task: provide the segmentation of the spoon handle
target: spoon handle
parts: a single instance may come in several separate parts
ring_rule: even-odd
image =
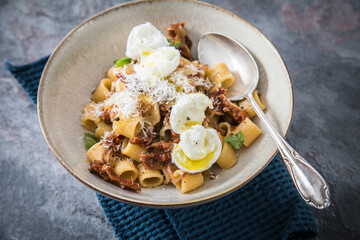
[[[256,113],[263,123],[278,147],[279,150],[283,158],[285,164],[300,195],[307,204],[318,209],[322,209],[328,207],[330,204],[330,195],[328,185],[319,173],[296,151],[284,139],[277,131],[253,98],[252,94],[250,94],[246,97],[249,102]]]

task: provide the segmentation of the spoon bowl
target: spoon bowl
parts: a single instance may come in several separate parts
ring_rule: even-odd
[[[245,47],[235,40],[218,33],[207,33],[201,37],[198,46],[198,55],[200,62],[206,62],[211,67],[218,63],[223,62],[231,69],[235,79],[233,84],[226,94],[228,98],[233,101],[240,100],[246,97],[249,93],[254,91],[258,85],[259,75],[259,71],[255,60]],[[212,49],[217,49],[214,51],[210,50]]]
[[[234,75],[234,83],[228,90],[227,95],[230,100],[240,100],[245,97],[260,119],[276,144],[283,158],[285,164],[300,195],[306,203],[313,207],[320,209],[327,208],[330,204],[330,195],[327,183],[322,177],[299,153],[295,151],[285,139],[280,135],[261,109],[258,105],[253,96],[253,92],[257,86],[259,79],[259,73],[257,65],[254,59],[247,49],[237,41],[224,35],[217,33],[206,33],[201,38],[198,45],[198,53],[199,59],[202,63],[206,63],[212,67],[217,63],[221,62],[225,63]]]

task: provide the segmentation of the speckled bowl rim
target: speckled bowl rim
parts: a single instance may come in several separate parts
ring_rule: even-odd
[[[86,24],[112,11],[120,8],[124,8],[129,6],[158,1],[165,2],[173,2],[175,1],[186,2],[212,8],[216,10],[221,11],[246,24],[250,27],[260,36],[266,41],[268,41],[273,51],[280,61],[286,71],[286,75],[291,91],[290,90],[291,95],[290,99],[291,110],[288,119],[288,125],[283,137],[287,136],[292,122],[294,109],[294,94],[292,82],[290,78],[288,69],[279,53],[271,41],[258,29],[244,19],[229,11],[212,4],[191,0],[140,0],[138,1],[128,2],[117,5],[100,12],[94,15],[83,22],[66,35],[62,41],[58,44],[48,60],[41,76],[38,90],[37,105],[38,116],[40,124],[40,126],[46,141],[55,157],[68,172],[81,182],[97,192],[110,198],[134,205],[139,206],[155,208],[177,208],[188,207],[203,204],[218,199],[235,191],[245,185],[253,179],[268,165],[278,152],[277,148],[270,158],[266,162],[262,168],[258,171],[253,173],[248,179],[234,186],[219,193],[199,199],[181,202],[179,203],[151,203],[121,196],[114,195],[110,192],[105,191],[81,178],[68,166],[66,162],[55,149],[52,143],[44,123],[42,108],[42,98],[43,86],[50,67],[53,61],[61,49],[64,42],[67,41],[70,36],[80,28]]]

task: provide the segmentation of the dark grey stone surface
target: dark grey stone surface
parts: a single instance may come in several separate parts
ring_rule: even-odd
[[[278,49],[289,69],[293,81],[295,94],[295,112],[292,126],[288,139],[325,178],[330,185],[332,206],[325,210],[312,210],[320,233],[318,239],[360,239],[360,152],[359,141],[360,127],[360,1],[353,0],[331,1],[291,1],[287,0],[265,1],[231,1],[211,0],[210,2],[232,11],[250,22],[266,34]],[[53,157],[44,140],[38,124],[36,109],[26,94],[5,70],[0,69],[0,184],[1,188],[0,203],[0,238],[7,239],[111,239],[115,237],[104,215],[93,191],[84,186],[69,174]],[[20,64],[29,62],[50,53],[64,36],[74,27],[95,13],[121,2],[93,0],[82,1],[20,0],[0,0],[0,61],[7,57],[11,62]]]

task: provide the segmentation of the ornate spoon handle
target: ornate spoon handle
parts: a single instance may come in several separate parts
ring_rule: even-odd
[[[286,166],[299,193],[306,203],[311,206],[320,209],[327,208],[330,204],[330,195],[329,191],[328,186],[325,181],[319,173],[298,153],[288,144],[276,130],[260,108],[251,94],[247,95],[247,99],[258,116],[264,124],[267,130],[270,134],[275,142],[282,156]]]

